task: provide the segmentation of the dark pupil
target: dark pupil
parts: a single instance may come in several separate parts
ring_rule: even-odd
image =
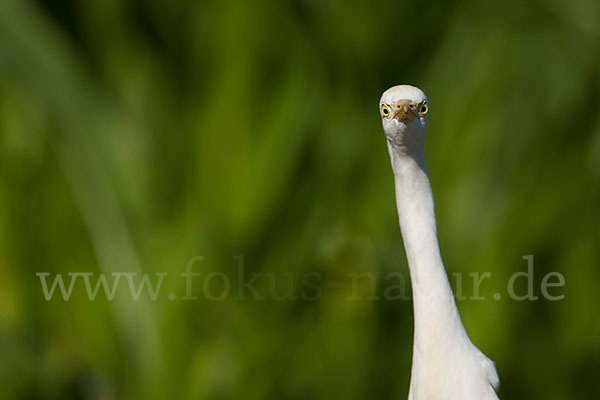
[[[386,107],[384,110],[384,115],[386,115],[390,112],[389,111]]]

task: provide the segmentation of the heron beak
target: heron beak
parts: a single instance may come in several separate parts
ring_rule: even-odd
[[[405,123],[409,122],[416,117],[415,109],[415,105],[409,100],[400,100],[400,101],[393,103],[392,107],[394,111],[393,118],[401,122]]]

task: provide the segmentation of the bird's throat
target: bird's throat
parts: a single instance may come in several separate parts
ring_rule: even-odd
[[[448,345],[461,345],[468,340],[460,319],[440,253],[437,237],[433,198],[422,151],[415,154],[401,154],[390,147],[390,152],[395,179],[396,198],[399,220],[410,271],[413,295],[415,324],[414,347],[414,357],[436,357],[441,349],[448,348]],[[447,343],[454,340],[458,343]]]

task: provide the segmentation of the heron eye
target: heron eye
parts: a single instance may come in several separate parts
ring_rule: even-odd
[[[391,111],[390,107],[386,104],[383,104],[381,107],[381,113],[383,117],[388,118],[391,116]]]
[[[428,107],[426,102],[420,103],[418,111],[421,116],[422,116],[426,115],[428,111]]]

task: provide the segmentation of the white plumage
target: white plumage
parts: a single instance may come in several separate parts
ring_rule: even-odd
[[[500,382],[493,363],[472,344],[461,321],[441,258],[437,237],[433,198],[424,160],[424,144],[428,107],[426,95],[419,88],[400,84],[385,91],[380,99],[380,111],[394,174],[398,215],[409,266],[413,291],[415,325],[413,355],[409,400],[498,400],[495,389]]]

